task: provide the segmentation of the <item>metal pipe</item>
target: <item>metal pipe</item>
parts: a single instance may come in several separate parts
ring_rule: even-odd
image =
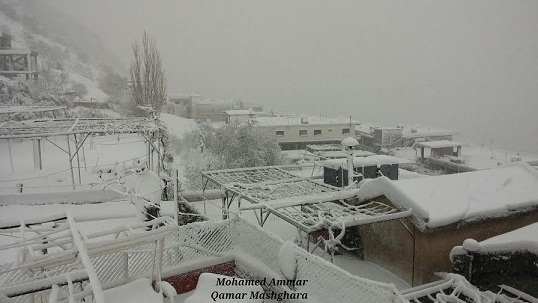
[[[77,166],[79,182],[80,186],[82,184],[81,179],[80,162],[79,156],[79,152],[80,146],[78,144],[77,136],[75,133],[74,138],[75,144],[77,147],[76,152],[75,150],[77,161]],[[83,144],[82,142],[81,145]]]
[[[72,189],[75,190],[75,184],[73,168],[72,162],[71,151],[69,136],[69,135],[66,136],[67,140],[68,149],[69,161],[69,165],[71,173]]]

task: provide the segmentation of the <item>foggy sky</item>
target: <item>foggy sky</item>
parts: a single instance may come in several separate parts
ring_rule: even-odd
[[[185,93],[198,92],[207,97],[239,97],[243,100],[263,103],[266,110],[284,111],[320,115],[351,116],[358,120],[389,124],[424,125],[439,126],[460,130],[462,140],[489,146],[492,139],[494,147],[538,153],[538,123],[536,117],[538,110],[538,1],[399,1],[392,1],[242,0],[230,1],[214,0],[170,1],[158,0],[51,0],[54,4],[101,36],[106,46],[128,66],[131,58],[130,45],[146,30],[155,37],[162,54],[168,80],[168,93]]]

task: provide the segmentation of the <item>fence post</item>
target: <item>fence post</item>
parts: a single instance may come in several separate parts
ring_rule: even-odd
[[[176,167],[173,171],[174,176],[173,177],[174,187],[173,185],[174,195],[174,217],[176,224],[179,224],[179,218],[178,199],[178,171]]]

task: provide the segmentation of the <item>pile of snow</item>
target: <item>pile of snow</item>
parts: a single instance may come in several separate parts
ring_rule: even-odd
[[[291,280],[295,280],[297,273],[297,261],[294,249],[296,249],[292,242],[286,240],[280,249],[279,254],[278,262],[281,272],[286,279]]]
[[[154,291],[151,285],[151,280],[146,278],[142,278],[126,284],[115,288],[113,288],[105,291],[104,294],[105,298],[105,302],[124,303],[156,303],[163,302],[163,295]]]
[[[184,134],[191,131],[197,127],[196,123],[194,120],[181,117],[170,114],[162,113],[161,112],[160,119],[166,126],[168,128],[169,134],[178,137],[179,139],[183,138]]]
[[[538,223],[534,223],[525,227],[503,234],[485,240],[480,243],[480,251],[488,251],[511,250],[526,250],[532,252],[538,253]]]
[[[162,190],[164,187],[164,183],[161,179],[155,172],[151,171],[146,171],[138,176],[138,186],[135,187],[135,197],[134,199],[138,215],[143,219],[144,208],[149,202],[151,206],[152,205],[160,205],[161,199]]]
[[[414,179],[419,178],[428,177],[428,175],[426,175],[411,171],[399,168],[399,170],[398,175],[400,180],[407,179]]]
[[[507,233],[502,234],[485,240],[480,242],[470,239],[465,240],[462,246],[455,246],[451,253],[451,256],[455,254],[464,254],[468,251],[483,253],[492,252],[521,251],[526,251],[538,254],[538,223],[534,223]],[[469,243],[476,243],[470,247]]]
[[[444,226],[461,221],[469,221],[503,216],[518,210],[523,210],[538,206],[538,172],[529,165],[522,163],[515,163],[508,166],[493,169],[456,174],[404,180],[391,182],[388,178],[383,177],[375,179],[361,186],[358,197],[362,201],[383,195],[396,204],[404,208],[413,209],[414,214],[421,218],[429,229]]]

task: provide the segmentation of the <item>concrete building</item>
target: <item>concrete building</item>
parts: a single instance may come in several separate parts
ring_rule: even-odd
[[[258,104],[244,102],[238,99],[226,98],[215,99],[211,98],[205,98],[198,94],[195,94],[191,96],[192,98],[192,119],[205,121],[218,122],[226,122],[227,116],[225,111],[232,110],[240,110],[251,109],[256,112],[262,112],[264,107]]]
[[[237,123],[241,123],[246,122],[253,118],[255,114],[252,109],[247,109],[249,110],[227,110],[223,112],[226,116],[226,124]]]
[[[355,134],[360,137],[361,147],[369,149],[377,153],[399,147],[411,146],[417,142],[426,141],[452,140],[457,133],[456,131],[429,127],[411,127],[411,128],[400,125],[393,127],[388,127],[369,124],[365,123],[361,123],[357,128]]]
[[[456,157],[456,158],[461,156],[461,149],[464,144],[458,142],[446,140],[442,140],[440,141],[430,141],[420,142],[415,145],[416,148],[420,148],[421,152],[420,153],[422,163],[425,159],[425,149],[430,149],[430,157],[440,158],[443,157]]]
[[[313,144],[339,144],[345,138],[355,133],[355,127],[361,122],[347,118],[331,118],[309,117],[256,117],[254,120],[254,125],[269,132],[273,132],[276,136],[280,145],[283,150],[305,149],[306,145]]]

